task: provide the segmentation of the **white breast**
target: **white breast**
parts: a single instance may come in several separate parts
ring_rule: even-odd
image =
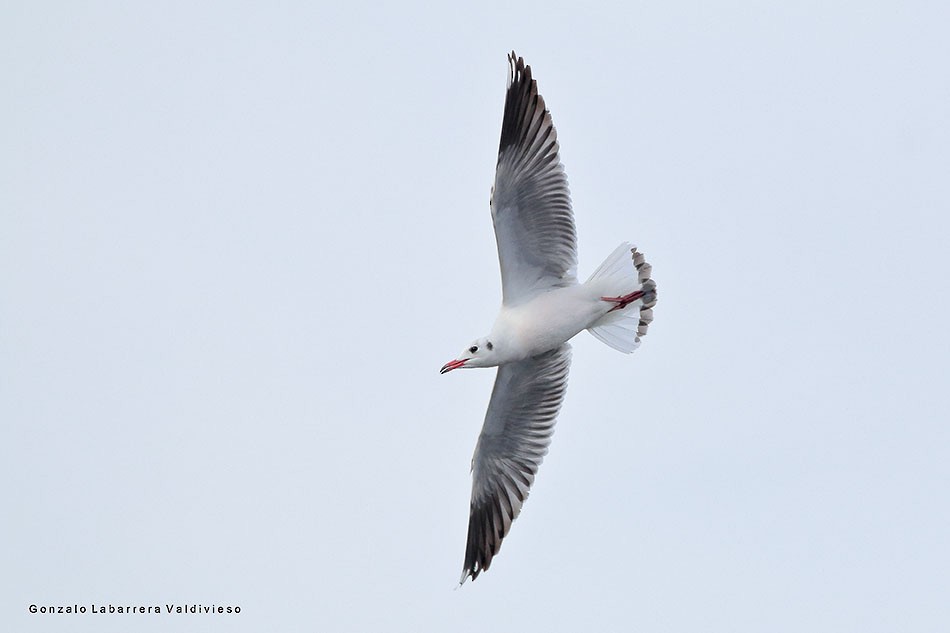
[[[513,307],[502,306],[490,336],[505,350],[506,362],[532,357],[555,348],[590,326],[609,310],[609,306],[595,293],[583,285],[575,285],[570,287],[556,289],[538,296],[526,303]]]

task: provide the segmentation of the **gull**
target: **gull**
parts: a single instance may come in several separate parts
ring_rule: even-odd
[[[490,333],[470,343],[457,358],[443,365],[440,374],[461,368],[498,367],[495,382],[472,462],[473,479],[466,550],[460,584],[488,569],[519,513],[550,444],[556,420],[565,395],[571,356],[569,340],[584,329],[609,346],[627,354],[637,349],[652,320],[657,294],[651,266],[633,244],[621,243],[583,284],[577,281],[576,231],[566,176],[559,157],[559,145],[550,114],[532,76],[531,68],[512,51],[509,56],[509,74],[494,186],[490,203],[502,279],[502,305]]]

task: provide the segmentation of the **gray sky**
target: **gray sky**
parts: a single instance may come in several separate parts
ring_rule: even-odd
[[[16,631],[318,630],[323,631],[625,630],[648,631],[926,631],[950,622],[950,465],[946,253],[950,236],[950,50],[945,2],[617,3],[588,8],[483,2],[474,7],[200,3],[16,3],[0,8],[0,298],[0,487],[5,514],[0,619]],[[649,336],[634,356],[620,355],[584,333],[576,339],[570,387],[551,449],[528,502],[488,573],[458,591],[470,490],[468,467],[495,372],[437,372],[466,342],[489,331],[501,288],[488,207],[511,47],[531,64],[558,128],[576,213],[583,278],[623,239],[636,242],[652,262],[661,297]],[[27,614],[29,604],[162,604],[240,604],[241,616],[44,616]]]

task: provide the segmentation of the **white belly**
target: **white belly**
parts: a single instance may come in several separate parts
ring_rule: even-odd
[[[579,332],[588,328],[610,309],[610,305],[600,300],[599,295],[586,285],[581,284],[570,287],[557,289],[538,296],[527,303],[512,307],[502,307],[491,335],[499,341],[504,341],[512,361],[536,355],[555,348],[574,337]]]

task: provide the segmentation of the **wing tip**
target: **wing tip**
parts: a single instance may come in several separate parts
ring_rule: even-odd
[[[509,88],[513,84],[520,75],[524,75],[530,82],[531,76],[531,70],[530,66],[525,64],[523,57],[518,56],[514,50],[512,49],[508,55],[508,59],[510,72],[508,84]]]
[[[459,587],[463,586],[470,578],[473,583],[483,569],[474,566],[466,565],[463,570],[458,584]]]
[[[553,129],[543,97],[539,94],[536,80],[533,79],[531,66],[525,63],[523,58],[518,56],[513,49],[508,57],[509,65],[509,75],[507,85],[502,131],[499,147],[499,153],[509,146],[517,144],[523,140],[523,136],[528,132],[523,125],[532,119],[539,111],[547,116],[549,126]],[[552,135],[552,140],[556,142],[557,138],[555,131]]]

